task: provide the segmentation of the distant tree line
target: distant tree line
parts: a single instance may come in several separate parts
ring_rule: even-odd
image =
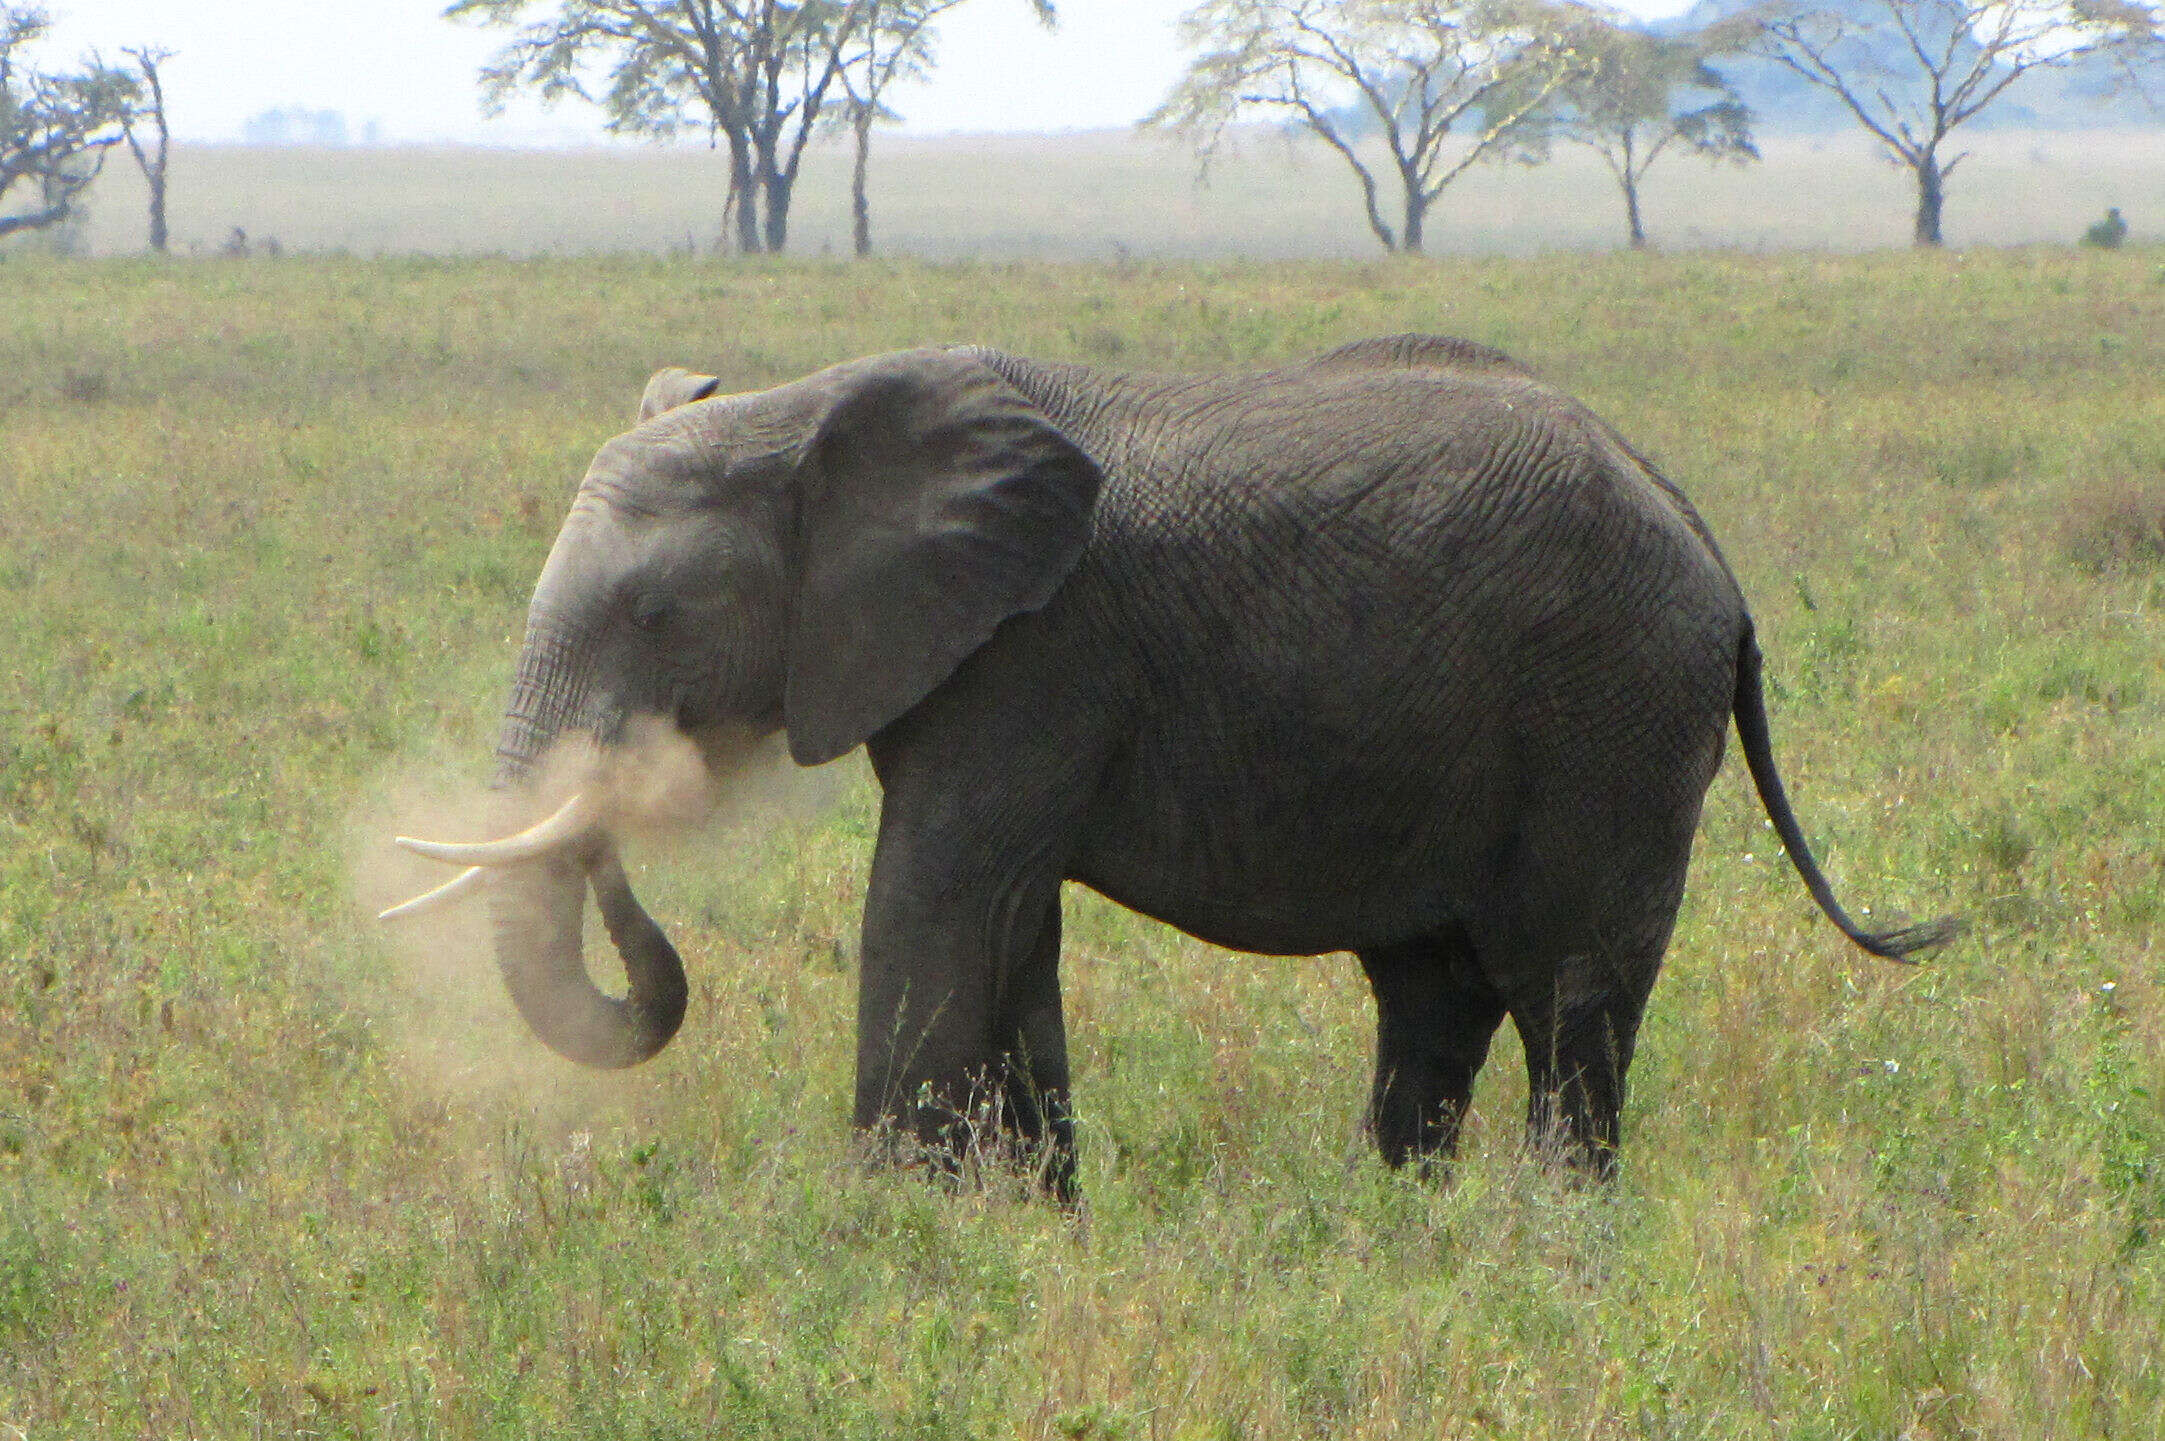
[[[1651,167],[1666,155],[1748,163],[1758,158],[1751,109],[1717,63],[1731,57],[1777,67],[1832,97],[1916,183],[1915,243],[1941,245],[1945,186],[1964,156],[1949,149],[1953,135],[2035,72],[2109,64],[2121,90],[2143,91],[2165,67],[2164,0],[1750,0],[1697,33],[1658,34],[1584,0],[1200,0],[1181,23],[1193,60],[1146,125],[1188,135],[1207,164],[1234,122],[1268,116],[1327,145],[1354,177],[1368,227],[1388,251],[1422,250],[1430,213],[1450,184],[1480,162],[1540,163],[1562,142],[1595,151],[1617,184],[1630,245],[1648,245],[1641,189]],[[895,81],[927,75],[934,62],[934,23],[962,0],[454,0],[445,15],[516,30],[480,77],[493,108],[521,89],[598,103],[613,132],[664,137],[702,129],[731,156],[723,214],[740,253],[782,251],[802,155],[822,128],[851,135],[853,242],[858,255],[872,250],[867,180],[873,126],[894,116],[887,96]],[[1052,0],[1030,0],[1041,21],[1053,23]]]
[[[1183,20],[1184,37],[1197,54],[1170,96],[1146,122],[1192,135],[1207,162],[1229,123],[1253,114],[1281,116],[1335,150],[1357,179],[1370,227],[1387,250],[1420,251],[1426,215],[1446,186],[1480,160],[1541,161],[1559,139],[1599,153],[1621,190],[1630,244],[1647,245],[1639,188],[1650,166],[1665,153],[1744,162],[1757,159],[1750,109],[1713,62],[1726,55],[1774,63],[1833,95],[1891,159],[1912,171],[1919,191],[1913,236],[1920,247],[1941,245],[1945,183],[1963,156],[1947,152],[1952,135],[2034,72],[2107,62],[2124,88],[2139,89],[2158,75],[2165,53],[2158,5],[2122,0],[1763,0],[1693,34],[1657,36],[1611,12],[1570,0],[1202,0]],[[1364,133],[1380,139],[1395,192],[1397,223],[1385,219],[1376,170],[1355,142]]]
[[[251,116],[241,124],[242,143],[257,146],[290,146],[342,147],[355,142],[356,137],[344,112],[333,109],[313,109],[303,106],[285,106],[268,109]],[[379,120],[370,118],[359,126],[358,143],[368,145],[381,144],[384,128]]]
[[[1745,0],[1695,33],[1658,34],[1585,0],[1200,0],[1181,22],[1193,59],[1146,125],[1189,136],[1207,165],[1233,123],[1260,116],[1310,134],[1337,155],[1355,181],[1368,228],[1388,251],[1421,251],[1433,209],[1451,184],[1480,162],[1540,163],[1561,143],[1595,151],[1617,184],[1629,244],[1647,246],[1642,183],[1664,155],[1754,161],[1753,114],[1724,68],[1733,60],[1773,68],[1836,106],[1915,182],[1914,243],[1940,246],[1948,184],[1965,157],[1956,136],[2034,74],[2076,70],[2112,78],[2106,94],[2140,94],[2156,109],[2165,62],[2165,0]],[[868,181],[874,127],[894,118],[893,88],[932,71],[938,21],[964,0],[453,0],[443,14],[513,32],[480,75],[485,102],[498,111],[520,90],[598,104],[612,133],[658,137],[703,133],[730,158],[721,226],[741,254],[782,252],[805,150],[823,132],[849,137],[853,247],[862,256],[873,247]],[[73,68],[39,69],[28,57],[52,26],[42,7],[0,0],[0,236],[68,222],[115,147],[125,145],[148,181],[151,248],[166,250],[170,149],[161,48],[128,46],[119,65],[90,53]],[[1026,0],[1042,24],[1054,23],[1053,0]],[[281,127],[325,116],[277,113]]]

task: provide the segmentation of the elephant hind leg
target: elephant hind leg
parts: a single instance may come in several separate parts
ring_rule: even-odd
[[[1530,1143],[1542,1158],[1569,1166],[1594,1180],[1608,1181],[1615,1173],[1626,1078],[1643,1009],[1643,996],[1611,993],[1598,998],[1565,1003],[1560,995],[1513,1010],[1526,1055],[1528,1084],[1527,1132]]]
[[[1505,996],[1526,1057],[1526,1137],[1538,1154],[1602,1182],[1614,1176],[1624,1108],[1624,1080],[1684,892],[1684,873],[1690,860],[1695,809],[1662,825],[1640,818],[1613,826],[1613,842],[1592,857],[1571,846],[1555,846],[1520,872],[1520,884],[1507,892],[1512,903],[1477,926],[1483,966]],[[1579,826],[1600,833],[1589,819]]]
[[[1483,974],[1465,931],[1455,927],[1438,935],[1358,953],[1377,1001],[1377,1049],[1367,1124],[1386,1164],[1397,1169],[1412,1160],[1426,1176],[1435,1160],[1447,1160],[1454,1149],[1476,1076],[1505,1013],[1505,1000]]]
[[[1668,942],[1682,888],[1682,858],[1666,874],[1654,873],[1626,899],[1589,907],[1603,898],[1565,889],[1550,891],[1544,905],[1530,892],[1522,923],[1484,946],[1482,957],[1506,998],[1525,1053],[1528,1087],[1528,1138],[1538,1154],[1602,1181],[1614,1175],[1626,1079],[1644,1010]]]

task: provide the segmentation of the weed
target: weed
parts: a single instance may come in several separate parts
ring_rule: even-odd
[[[1995,806],[1976,826],[1973,833],[1979,856],[1995,871],[2011,876],[2021,871],[2035,849],[2035,841],[2022,817],[2007,805]]]
[[[92,405],[106,400],[112,394],[109,379],[102,371],[94,371],[69,369],[63,373],[59,385],[62,397],[77,404]]]
[[[2010,444],[1995,436],[1972,436],[1962,443],[1934,458],[1932,469],[1941,483],[1984,488],[2001,485],[2037,463],[2037,451],[2034,443]]]
[[[2117,569],[2154,569],[2165,563],[2165,473],[2148,477],[2122,479],[2094,486],[2068,498],[2061,522],[2061,550],[2076,565],[2095,574]]]

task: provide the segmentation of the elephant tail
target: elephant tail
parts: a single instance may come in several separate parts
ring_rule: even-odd
[[[1752,625],[1747,618],[1740,643],[1732,714],[1750,771],[1767,814],[1788,855],[1816,903],[1853,943],[1876,956],[1907,963],[1911,954],[1943,944],[1961,932],[1961,921],[1944,917],[1928,923],[1882,932],[1866,932],[1846,913],[1812,855],[1790,803],[1774,761],[1762,687],[1762,658]]]

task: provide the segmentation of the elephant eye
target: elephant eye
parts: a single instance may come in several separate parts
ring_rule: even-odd
[[[630,611],[630,620],[635,629],[647,634],[656,634],[666,629],[674,614],[674,608],[669,602],[658,597],[648,596],[635,601]]]

